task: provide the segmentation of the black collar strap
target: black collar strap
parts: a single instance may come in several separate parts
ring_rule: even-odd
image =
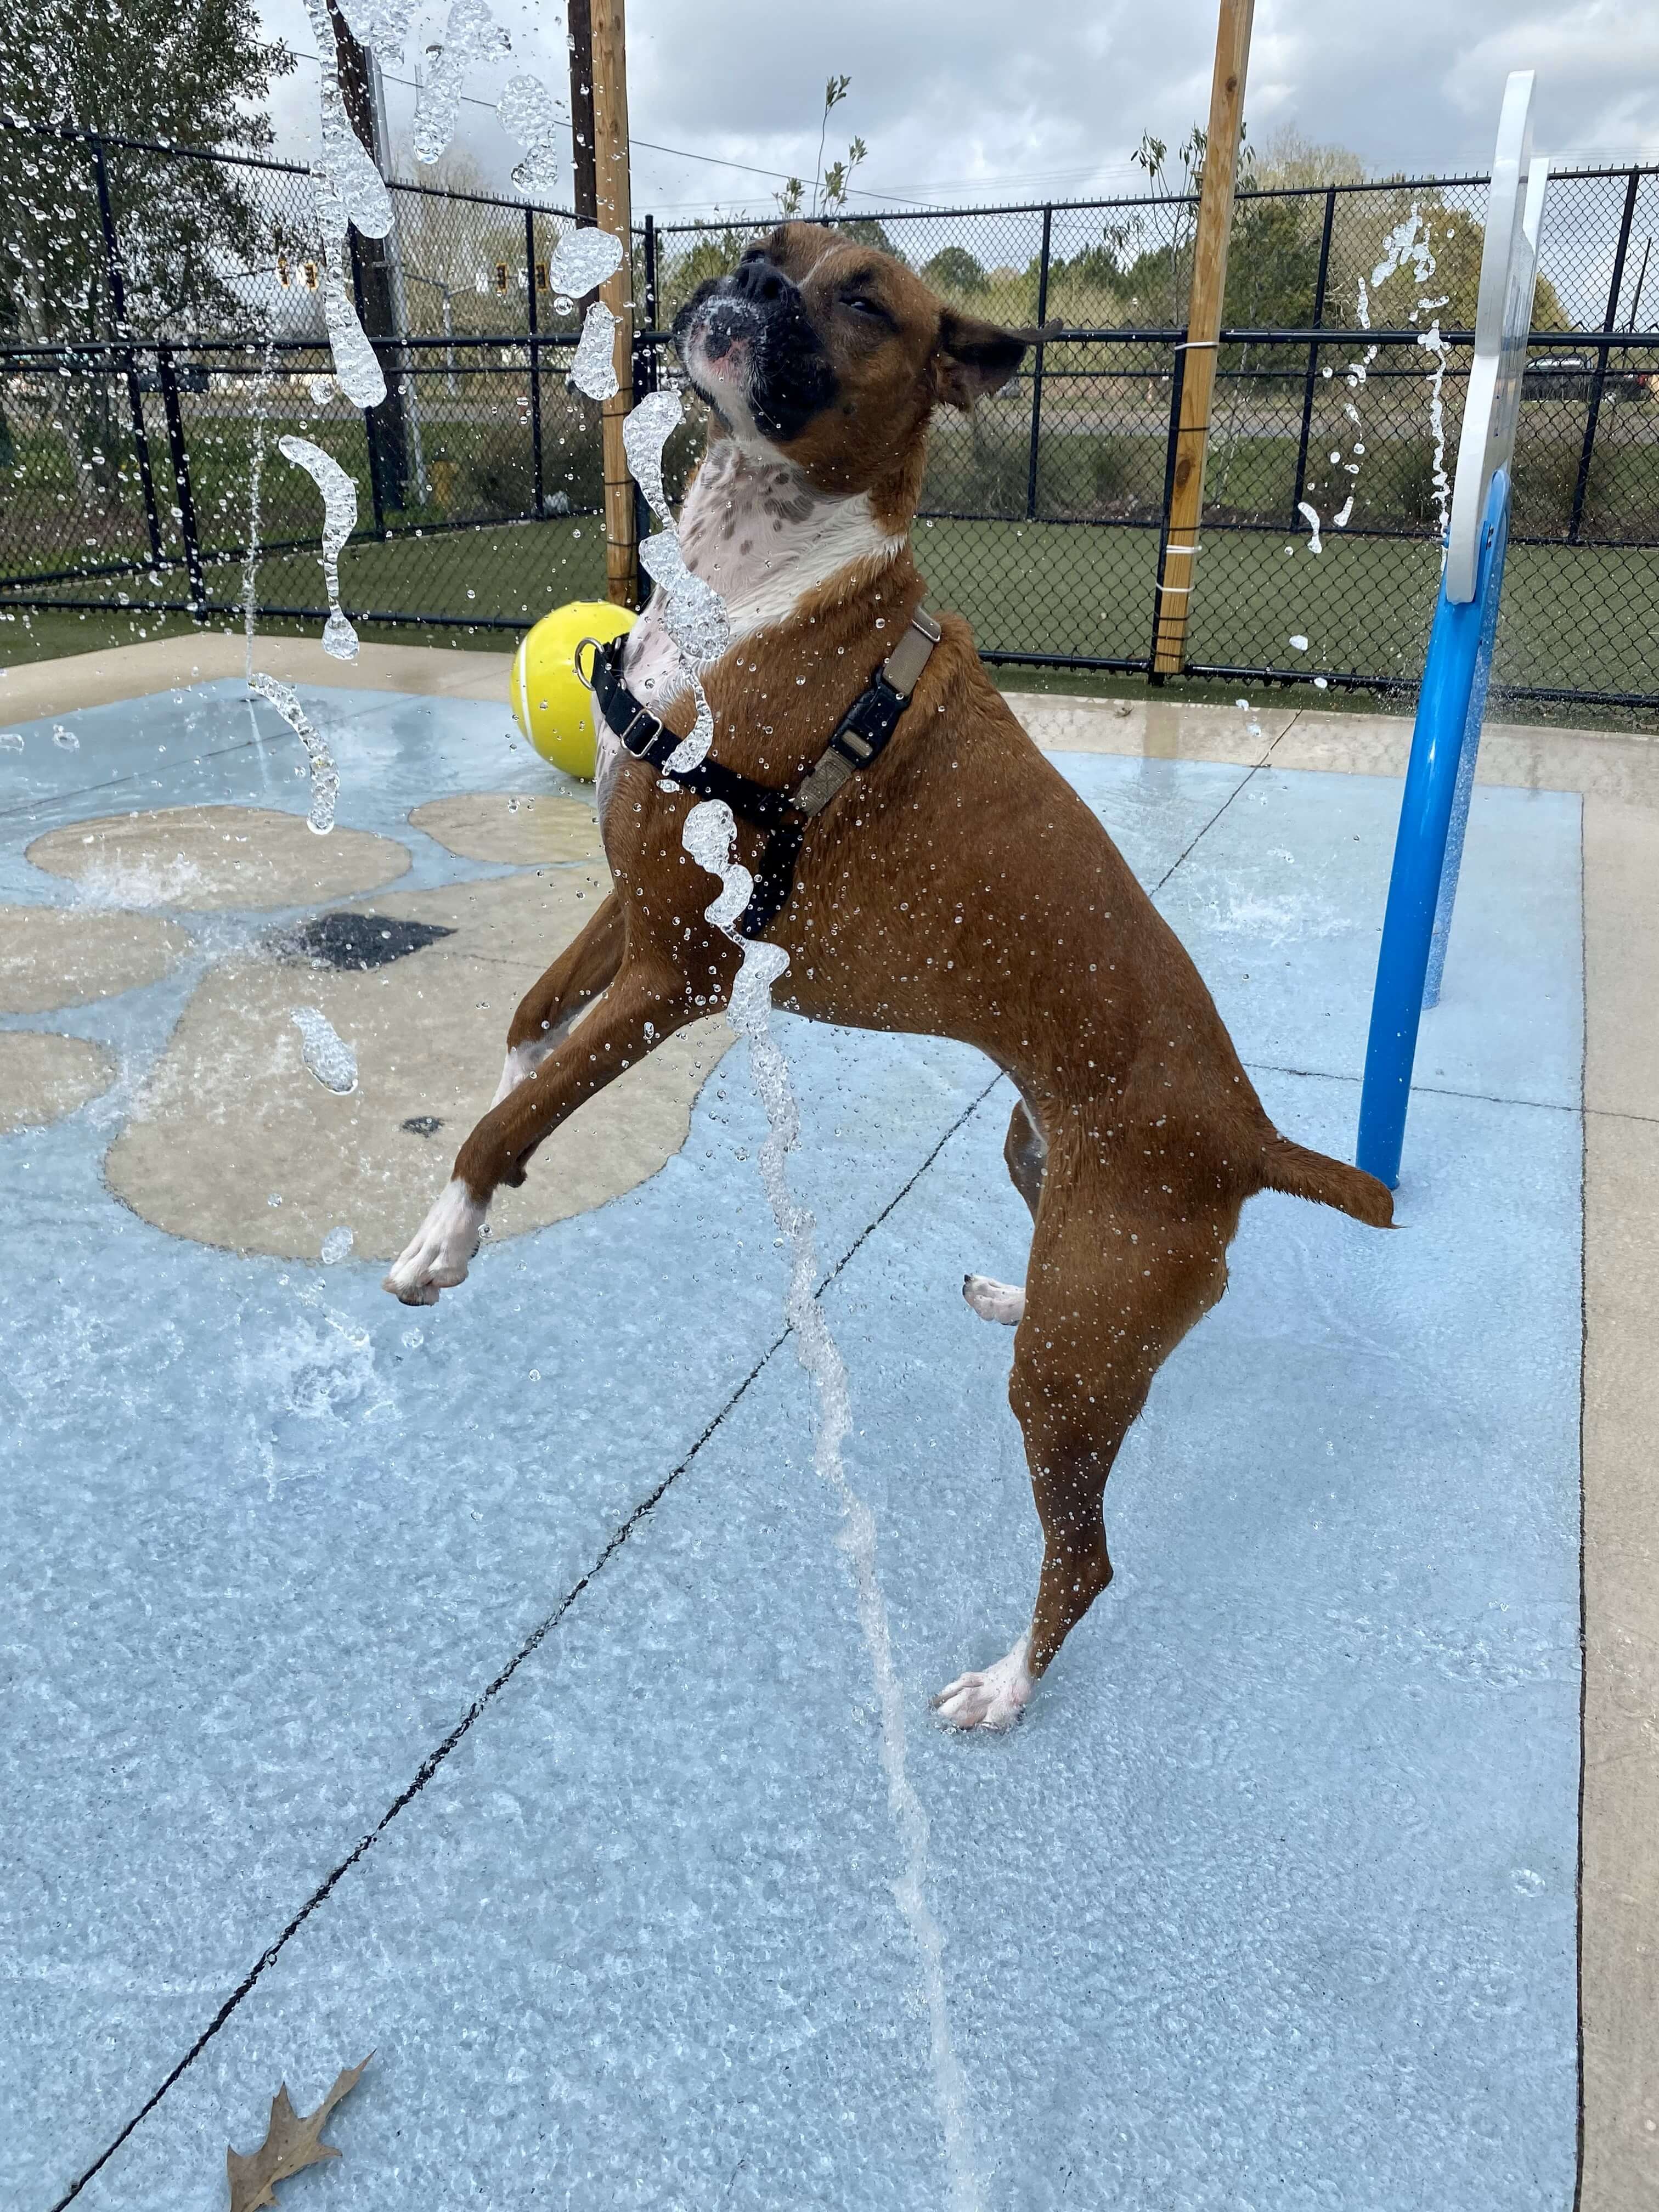
[[[771,926],[790,896],[797,861],[807,828],[854,773],[873,763],[889,742],[941,632],[936,620],[920,609],[892,653],[844,715],[822,755],[793,792],[764,786],[708,758],[688,771],[670,771],[668,763],[683,740],[649,712],[628,689],[622,677],[624,637],[603,644],[587,638],[576,647],[575,672],[592,691],[598,711],[627,750],[671,781],[702,798],[723,800],[738,817],[769,833],[757,866],[751,898],[735,927],[744,938],[760,937]],[[593,648],[591,665],[584,669],[580,655],[585,646]]]

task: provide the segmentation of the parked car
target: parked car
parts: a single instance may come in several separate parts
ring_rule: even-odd
[[[1593,392],[1597,361],[1594,354],[1529,360],[1523,373],[1522,396],[1523,399],[1588,399]],[[1602,404],[1645,401],[1653,395],[1656,379],[1648,372],[1609,365],[1602,384]]]

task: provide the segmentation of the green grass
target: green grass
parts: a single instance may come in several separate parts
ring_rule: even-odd
[[[1192,662],[1417,679],[1437,583],[1438,552],[1425,540],[1365,540],[1329,532],[1322,555],[1309,554],[1305,537],[1212,530],[1203,541],[1188,650]],[[1152,530],[947,520],[917,526],[915,548],[934,603],[967,617],[982,648],[1129,659],[1146,653],[1152,632],[1158,533]],[[347,610],[421,608],[430,625],[360,625],[363,636],[501,650],[545,610],[570,599],[604,597],[604,545],[596,516],[383,543],[354,541],[341,560]],[[1659,694],[1659,572],[1643,556],[1608,549],[1516,546],[1510,555],[1494,684]],[[18,613],[0,620],[0,664],[185,630],[188,619],[149,612],[146,601],[184,596],[184,577],[176,571],[155,588],[135,578],[122,582],[134,605],[97,615]],[[261,605],[319,605],[322,580],[313,554],[276,556],[260,565]],[[1145,688],[1142,678],[1012,665],[998,670],[1004,685],[1131,696]],[[228,562],[206,572],[210,597],[233,602],[240,596],[240,566]],[[1403,705],[1400,698],[1334,688],[1318,696],[1322,706]],[[1188,680],[1164,696],[1231,699],[1239,684]],[[261,617],[264,629],[317,627]],[[1565,708],[1541,705],[1530,712],[1559,720]],[[1659,716],[1639,710],[1638,726],[1659,727]],[[1290,647],[1292,634],[1310,639],[1305,654]],[[1290,695],[1311,704],[1315,695],[1300,685]],[[514,628],[476,628],[493,617]]]
[[[1320,556],[1308,553],[1306,538],[1212,529],[1202,540],[1188,639],[1188,660],[1211,665],[1255,665],[1415,680],[1420,672],[1438,581],[1438,550],[1429,541],[1359,539],[1329,532]],[[937,599],[969,618],[981,648],[1132,658],[1147,652],[1152,624],[1158,532],[1036,524],[938,522],[917,529],[917,556]],[[1493,684],[1659,695],[1659,570],[1651,556],[1616,548],[1518,545],[1510,549]],[[1293,634],[1309,638],[1305,654],[1289,646]]]

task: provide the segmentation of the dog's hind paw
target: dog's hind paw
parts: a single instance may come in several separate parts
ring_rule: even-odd
[[[1030,1634],[1023,1635],[1004,1657],[982,1672],[966,1672],[948,1685],[931,1702],[940,1723],[962,1730],[979,1729],[1002,1732],[1016,1725],[1035,1691],[1035,1680],[1026,1668]]]
[[[963,1279],[963,1296],[969,1306],[983,1319],[1008,1326],[1016,1326],[1024,1316],[1026,1293],[1024,1285],[1006,1285],[988,1277],[969,1273]]]
[[[408,1305],[435,1304],[441,1289],[454,1287],[465,1279],[481,1239],[487,1206],[476,1199],[463,1180],[454,1178],[434,1204],[420,1230],[383,1279],[382,1287]]]

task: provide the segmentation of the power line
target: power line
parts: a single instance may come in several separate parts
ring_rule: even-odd
[[[951,187],[973,186],[999,195],[1020,185],[1127,175],[1131,165],[1119,163],[1105,170],[1097,165],[1063,170],[1018,173],[1005,179],[960,178],[933,180],[913,191],[935,191]],[[630,137],[629,146],[788,184],[796,180],[792,173]],[[848,195],[877,205],[913,208],[922,213],[934,210],[935,203],[893,190],[848,186]],[[671,211],[706,207],[719,211],[722,203],[689,201],[661,204]],[[382,69],[383,81],[419,93],[422,88],[417,80],[401,77]],[[462,93],[460,101],[495,112],[497,103]],[[295,48],[295,58],[320,67],[317,55]],[[568,124],[568,112],[555,100],[550,102],[554,114]]]

